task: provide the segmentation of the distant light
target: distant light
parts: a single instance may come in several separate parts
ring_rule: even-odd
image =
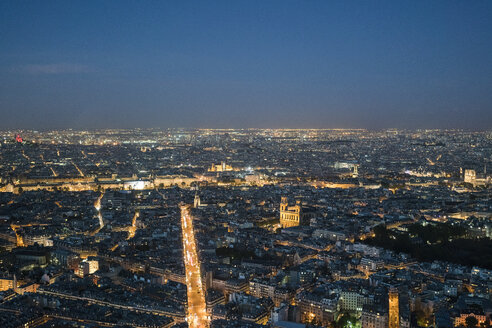
[[[145,181],[131,181],[124,184],[129,187],[133,190],[144,190],[145,188]]]

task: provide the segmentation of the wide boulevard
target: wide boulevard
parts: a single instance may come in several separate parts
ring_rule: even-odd
[[[189,210],[189,206],[181,206],[181,213],[182,229],[183,243],[184,261],[186,274],[186,278],[188,301],[188,311],[187,320],[190,328],[195,328],[193,327],[199,328],[208,327],[208,320],[204,292],[201,275],[200,268],[196,246],[196,242],[193,227],[193,221]]]

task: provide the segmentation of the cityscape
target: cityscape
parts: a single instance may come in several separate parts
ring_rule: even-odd
[[[492,0],[156,0],[0,0],[0,328],[492,328]]]
[[[492,158],[492,133],[436,130],[403,131],[268,129],[182,129],[152,130],[134,129],[90,131],[6,131],[1,134],[1,240],[0,319],[3,327],[265,327],[458,327],[476,320],[477,325],[490,325],[492,285],[492,175],[486,172]]]

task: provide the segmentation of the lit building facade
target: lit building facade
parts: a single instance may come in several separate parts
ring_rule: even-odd
[[[481,313],[477,314],[471,313],[461,313],[460,315],[453,318],[454,323],[454,327],[465,326],[466,326],[466,319],[469,317],[473,317],[477,320],[478,324],[478,326],[481,326],[487,324],[487,317],[485,314]]]
[[[288,198],[282,196],[280,206],[280,225],[284,228],[293,227],[301,225],[308,225],[312,213],[307,212],[303,211],[302,205],[300,200],[296,200],[295,206],[289,206]]]
[[[5,291],[11,289],[15,289],[13,288],[17,287],[17,282],[15,276],[12,278],[0,278],[0,291]]]
[[[361,328],[388,328],[388,313],[383,309],[378,309],[368,306],[363,309],[361,316]]]
[[[338,317],[340,309],[338,296],[328,298],[316,297],[316,296],[305,293],[301,294],[296,297],[296,302],[300,310],[301,322],[306,323],[312,323],[324,326],[329,326]]]
[[[471,169],[465,169],[464,171],[463,180],[465,183],[469,183],[475,186],[486,185],[491,184],[492,180],[490,176],[487,176],[486,169],[485,167],[483,175],[477,176],[477,174],[475,170]]]
[[[212,164],[210,168],[207,170],[210,172],[218,172],[233,171],[233,167],[229,165],[228,165],[224,162],[219,163],[221,164]]]
[[[99,268],[99,264],[97,260],[85,260],[81,262],[80,262],[78,267],[75,273],[79,276],[82,277],[95,273]]]
[[[470,183],[474,183],[476,179],[476,172],[475,170],[467,169],[464,172],[464,182]]]

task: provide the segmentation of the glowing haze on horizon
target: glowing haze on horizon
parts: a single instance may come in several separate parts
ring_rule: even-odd
[[[492,127],[492,1],[148,1],[123,1],[1,1],[0,7],[0,129],[113,128],[148,127],[281,128],[459,128],[484,130]]]

